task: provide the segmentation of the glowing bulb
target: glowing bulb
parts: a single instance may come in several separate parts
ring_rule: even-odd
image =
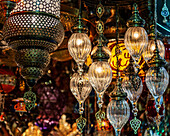
[[[136,32],[135,31],[134,36],[136,39],[139,37],[139,34]]]
[[[83,42],[83,40],[81,39],[77,39],[77,41],[76,41],[78,46],[82,44]]]
[[[96,70],[99,74],[100,73],[102,72],[102,68],[101,67],[97,67]]]
[[[154,51],[155,49],[155,44],[152,44],[151,50]]]

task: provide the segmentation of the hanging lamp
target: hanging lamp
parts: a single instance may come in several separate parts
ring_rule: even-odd
[[[112,71],[110,66],[108,62],[108,58],[109,59],[111,54],[110,51],[105,45],[106,43],[104,35],[103,37],[104,26],[103,21],[102,23],[101,18],[104,12],[104,7],[101,3],[101,1],[100,1],[97,7],[96,11],[98,18],[99,16],[99,21],[97,22],[96,29],[99,36],[97,42],[98,42],[97,46],[94,47],[91,53],[91,54],[93,61],[93,62],[89,68],[88,74],[90,83],[96,92],[97,94],[98,99],[97,104],[98,102],[99,111],[95,114],[97,122],[98,121],[100,125],[102,121],[103,120],[105,119],[105,113],[101,110],[103,103],[103,97],[104,93],[108,87],[112,80]]]
[[[148,36],[144,28],[143,29],[145,22],[139,15],[139,12],[137,8],[137,4],[135,2],[133,5],[133,9],[131,18],[128,20],[127,25],[129,27],[125,34],[125,40],[124,38],[125,44],[125,46],[136,63],[137,63],[139,59],[143,52],[143,51],[146,47],[148,43]]]
[[[76,118],[77,127],[81,133],[82,133],[87,121],[86,120],[82,115],[84,111],[84,107],[83,109],[84,103],[86,99],[89,95],[92,89],[91,85],[90,84],[88,79],[88,75],[87,73],[83,73],[82,75],[77,74],[79,73],[74,73],[74,75],[73,75],[71,80],[70,81],[70,88],[72,93],[75,97],[77,100],[79,104],[79,112],[80,116],[77,120]]]
[[[86,26],[84,24],[82,20],[82,5],[81,0],[80,1],[78,23],[74,26],[72,28],[73,33],[70,38],[68,42],[68,49],[70,54],[76,62],[78,66],[78,73],[74,73],[70,81],[70,88],[72,93],[75,97],[77,100],[79,104],[79,111],[80,117],[77,119],[76,120],[78,130],[82,133],[87,121],[86,120],[82,115],[84,111],[84,103],[86,99],[89,95],[92,89],[88,79],[88,73],[85,73],[83,69],[83,67],[84,63],[91,51],[91,42],[87,34],[88,30]]]
[[[115,134],[116,136],[120,136],[121,132],[121,130],[123,127],[127,122],[130,116],[130,109],[128,104],[126,100],[127,95],[123,90],[121,85],[121,81],[119,69],[118,58],[120,51],[118,42],[119,38],[119,33],[118,24],[119,20],[118,15],[118,5],[116,5],[116,47],[115,49],[117,61],[117,78],[116,85],[112,92],[111,91],[110,96],[109,94],[111,100],[110,101],[107,107],[107,117],[110,123],[111,123],[115,130]]]
[[[151,59],[154,54],[155,53],[153,53],[156,47],[155,43],[155,32],[154,34],[155,30],[155,25],[153,24],[149,27],[151,27],[151,31],[149,35],[149,39],[150,39],[148,43],[148,45],[145,49],[142,55],[143,55],[144,58],[147,63],[150,59]],[[159,51],[159,55],[164,59],[165,55],[165,48],[163,42],[159,39],[156,40],[157,42],[157,46]]]
[[[78,66],[78,70],[81,75],[83,71],[83,65],[85,61],[86,60],[88,55],[90,54],[92,46],[91,43],[90,39],[87,34],[88,33],[88,29],[84,24],[82,20],[82,15],[81,2],[80,0],[80,5],[78,21],[76,25],[72,27],[72,31],[73,33],[70,38],[68,42],[68,49],[70,54],[76,62]]]
[[[156,25],[157,20],[156,9],[157,1],[155,0],[154,20],[155,26],[155,41],[156,49],[154,50],[154,54],[151,59],[151,60],[148,61],[148,63],[150,67],[146,74],[146,81],[145,81],[148,88],[150,92],[154,98],[156,103],[155,107],[157,111],[157,116],[155,120],[156,120],[156,122],[158,130],[159,130],[160,121],[161,117],[159,114],[159,110],[161,106],[160,105],[160,99],[163,94],[165,91],[169,83],[169,75],[165,68],[163,67],[166,65],[166,61],[163,59],[161,57],[159,53],[158,46],[156,40],[157,42],[157,23]]]
[[[107,117],[110,123],[111,123],[115,130],[115,136],[120,136],[121,132],[121,130],[125,124],[126,124],[129,119],[130,115],[130,108],[126,100],[125,101],[126,95],[123,95],[123,92],[121,96],[120,92],[119,94],[110,94],[111,101],[109,103],[107,107]],[[118,88],[117,89],[117,85],[113,91],[116,92],[120,91],[118,86]],[[121,92],[123,91],[122,89]]]
[[[133,108],[132,111],[134,115],[134,120],[133,118],[130,122],[131,126],[134,131],[135,134],[137,134],[137,130],[138,130],[141,124],[141,122],[138,118],[137,120],[137,113],[138,111],[137,106],[137,102],[142,92],[143,88],[142,80],[141,79],[138,75],[138,71],[140,70],[137,70],[137,74],[133,64],[133,60],[134,59],[130,58],[130,62],[129,66],[125,69],[125,77],[123,79],[122,83],[122,87],[125,93],[126,91],[127,95],[127,96],[131,103]]]
[[[15,60],[18,66],[22,67],[21,75],[26,79],[27,83],[30,88],[29,91],[24,94],[24,98],[27,109],[31,110],[35,105],[36,98],[35,93],[31,92],[32,88],[40,77],[44,74],[44,71],[50,62],[50,57],[49,53],[55,51],[64,39],[64,29],[59,19],[60,15],[60,0],[52,0],[48,1],[40,0],[21,0],[16,6],[10,15],[3,28],[3,35],[5,40],[11,48],[17,51],[16,55]]]
[[[60,14],[60,1],[56,1],[54,0],[50,1],[36,0],[38,1],[31,0],[29,1],[25,0],[21,0],[16,6],[8,19],[4,25],[3,32],[4,38],[10,47],[17,50],[16,57],[16,63],[21,67],[23,67],[21,72],[23,77],[25,77],[29,86],[33,86],[36,82],[43,74],[43,69],[46,68],[50,61],[50,57],[49,52],[55,51],[62,41],[64,37],[64,29],[62,25],[59,20]]]

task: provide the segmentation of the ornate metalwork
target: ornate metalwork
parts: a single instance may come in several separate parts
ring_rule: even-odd
[[[9,46],[18,51],[15,59],[19,66],[23,68],[21,72],[22,76],[27,80],[29,86],[33,86],[36,82],[43,74],[43,70],[46,68],[50,61],[49,53],[55,51],[64,39],[64,29],[59,19],[60,15],[60,0],[45,0],[33,1],[23,0],[16,5],[10,16],[4,25],[3,32],[4,38]]]
[[[155,39],[155,25],[153,23],[150,27],[150,32],[148,36],[149,36],[149,39]]]
[[[73,33],[87,33],[88,31],[88,29],[84,24],[81,18],[81,16],[79,16],[78,21],[78,23],[74,26],[72,28]]]
[[[119,19],[118,12],[119,8],[120,7],[116,6],[116,44],[115,51],[117,62],[117,73],[116,71],[117,75],[117,78],[116,85],[114,89],[109,95],[110,98],[114,100],[121,101],[121,100],[125,100],[127,96],[127,93],[124,92],[121,84],[121,79],[119,69],[119,56],[121,52],[120,51],[119,42],[118,44],[119,38],[119,28],[118,30],[119,24]]]
[[[166,0],[164,0],[164,5],[162,9],[161,14],[164,18],[163,23],[167,23],[168,20],[165,18],[169,16],[169,11],[166,4]]]
[[[108,55],[106,51],[105,53],[105,49],[104,51],[103,46],[98,46],[97,50],[96,51],[92,56],[94,62],[97,61],[103,61],[101,60],[106,61],[110,58],[109,53]]]
[[[91,54],[92,54],[92,57],[94,62],[97,61],[107,61],[110,57],[111,54],[110,53],[109,55],[110,51],[109,49],[105,47],[108,41],[107,40],[104,36],[103,34],[104,32],[104,24],[102,20],[101,22],[101,18],[105,11],[104,7],[101,3],[101,1],[100,1],[97,7],[96,11],[98,18],[99,16],[99,21],[98,19],[96,26],[96,30],[99,36],[98,35],[96,42],[94,43],[97,43],[97,46],[95,47],[94,48]]]
[[[102,17],[105,11],[104,6],[100,3],[102,2],[100,2],[97,7],[96,12],[97,15],[100,19]]]
[[[24,104],[25,102],[26,107],[28,110],[29,111],[34,107],[35,107],[36,98],[36,94],[35,93],[31,91],[31,88],[29,91],[25,93],[23,98],[24,100]]]
[[[136,3],[133,5],[133,9],[131,18],[128,20],[127,25],[129,27],[133,27],[135,26],[138,27],[136,26],[140,27],[144,27],[145,23],[145,19],[144,21],[139,15],[139,12],[137,8],[138,7]]]
[[[133,65],[134,63],[132,62],[134,62],[131,56],[130,61],[130,62],[128,66],[125,70],[124,72],[127,77],[128,75],[130,82],[131,80],[130,84],[131,82],[131,88],[135,88],[133,89],[137,91],[141,85],[140,82],[141,84],[141,80],[138,75],[139,69],[137,68]]]
[[[72,27],[72,32],[75,33],[87,33],[88,31],[88,29],[84,24],[82,20],[82,11],[81,7],[82,3],[80,0],[79,14],[77,24]]]
[[[161,118],[165,116],[163,115],[156,114],[158,115],[154,117],[149,117],[149,119],[150,119],[156,123],[158,131],[159,131],[159,127],[161,122]]]
[[[101,1],[100,1],[97,7],[96,12],[96,13],[99,18],[99,20],[96,25],[96,30],[99,35],[102,34],[103,34],[104,30],[104,24],[102,20],[101,22],[101,17],[102,17],[105,11],[104,7],[101,3]]]
[[[4,26],[4,32],[3,34],[5,39],[9,45],[10,46],[14,49],[19,49],[25,47],[43,48],[51,52],[57,49],[58,47],[61,43],[64,37],[63,34],[64,34],[64,30],[62,25],[58,19],[54,17],[41,14],[37,13],[25,12],[27,13],[17,14],[11,15],[7,21]],[[20,26],[22,27],[17,27]]]
[[[54,15],[58,17],[60,17],[60,0],[38,0],[40,1],[34,0],[32,1],[24,0],[20,2],[19,2],[15,8],[14,7],[13,13],[15,13],[25,11],[30,11],[30,10],[32,11],[45,12],[45,13]]]
[[[102,111],[100,107],[99,111],[95,114],[96,119],[99,124],[100,128],[102,124],[102,122],[105,118],[105,112]]]
[[[154,54],[150,60],[148,62],[149,66],[152,67],[158,67],[162,66],[162,67],[166,65],[166,63],[167,63],[165,59],[164,59],[159,55],[159,51],[156,44],[156,50],[155,48],[154,53]],[[157,42],[154,43],[158,44],[157,43]]]
[[[134,134],[137,134],[137,132],[141,124],[141,121],[135,117],[134,116],[134,120],[133,118],[130,122],[131,127],[134,131]]]
[[[104,30],[104,23],[102,21],[98,21],[97,25],[96,26],[96,30],[98,34],[103,34]]]
[[[126,99],[127,95],[128,94],[124,92],[121,85],[120,80],[122,79],[117,79],[116,85],[114,89],[116,91],[112,91],[109,96],[110,96],[111,99],[119,101],[125,99]]]
[[[27,68],[23,68],[21,71],[22,76],[27,80],[27,84],[31,87],[33,87],[37,80],[38,79],[42,76],[44,72],[43,71],[41,68],[33,67],[25,67]]]
[[[78,130],[82,133],[85,126],[86,126],[86,122],[87,122],[85,118],[84,117],[83,118],[81,114],[80,117],[77,119],[76,120]]]
[[[18,66],[23,67],[21,66],[28,67],[36,67],[43,68],[47,67],[50,62],[50,56],[47,50],[37,49],[22,49],[20,50],[16,53],[15,60],[18,65]]]

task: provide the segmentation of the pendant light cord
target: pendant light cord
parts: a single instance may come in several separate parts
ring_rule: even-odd
[[[82,2],[83,1],[79,0],[79,11],[78,20],[79,24],[78,22],[79,26],[77,27],[81,28],[82,26],[81,27],[82,23],[81,21],[82,17]],[[79,28],[79,33],[81,33],[82,32]]]
[[[119,42],[119,23],[118,25],[119,21],[118,12],[119,8],[118,10],[118,4],[116,4],[116,46],[115,50],[117,61],[117,78],[120,82],[120,78],[119,65],[119,57],[118,59],[120,51],[119,48],[119,44],[118,46]]]
[[[82,17],[82,0],[79,0],[79,19],[83,18]]]
[[[153,0],[155,1],[154,4],[154,18],[155,32],[155,42],[156,48],[158,51],[157,40],[157,0]]]

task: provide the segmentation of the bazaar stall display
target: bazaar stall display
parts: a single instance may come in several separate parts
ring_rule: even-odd
[[[170,0],[71,0],[0,0],[0,129],[0,136],[107,136],[166,136],[170,135],[170,86],[169,82],[170,64]]]

